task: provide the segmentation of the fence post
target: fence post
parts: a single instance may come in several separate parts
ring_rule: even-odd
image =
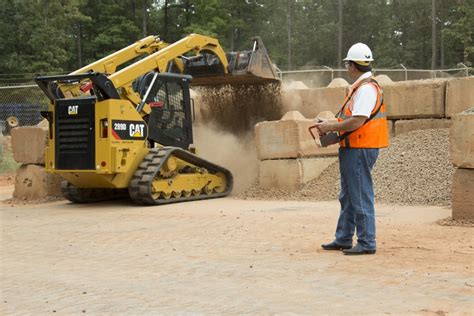
[[[327,66],[322,66],[325,68],[331,71],[331,82],[334,78],[334,70],[331,68]]]
[[[405,70],[405,81],[409,80],[408,79],[407,72],[407,68],[402,64],[399,65]]]
[[[458,63],[461,65],[465,68],[466,73],[466,77],[469,76],[469,67],[468,67],[463,63]]]

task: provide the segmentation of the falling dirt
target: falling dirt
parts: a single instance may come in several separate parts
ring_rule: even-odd
[[[225,86],[217,88],[196,88],[196,92],[200,95],[196,111],[198,123],[215,125],[219,130],[231,132],[232,134],[241,135],[253,130],[254,125],[260,121],[281,119],[282,113],[280,84],[264,84],[260,85],[230,86]]]

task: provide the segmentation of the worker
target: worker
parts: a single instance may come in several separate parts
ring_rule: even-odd
[[[373,56],[369,47],[362,43],[357,43],[350,48],[344,61],[348,74],[354,82],[350,87],[341,109],[337,115],[337,122],[322,121],[316,124],[320,136],[333,132],[337,132],[340,146],[339,151],[339,158],[341,181],[341,188],[339,199],[341,207],[335,235],[335,240],[330,243],[321,245],[324,250],[342,250],[344,254],[349,255],[376,254],[376,231],[374,201],[374,190],[371,172],[379,153],[379,149],[388,147],[388,133],[385,107],[381,88],[373,78],[371,67]],[[353,247],[353,234],[357,231],[357,243]]]

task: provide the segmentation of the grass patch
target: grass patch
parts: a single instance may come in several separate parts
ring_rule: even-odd
[[[0,173],[14,172],[15,171],[21,166],[21,164],[16,162],[13,157],[13,156],[12,152],[8,150],[7,151],[5,147],[3,149],[3,156],[0,162]]]

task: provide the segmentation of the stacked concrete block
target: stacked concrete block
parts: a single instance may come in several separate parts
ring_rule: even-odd
[[[384,87],[384,97],[387,108],[387,116],[391,119],[416,118],[443,118],[445,114],[445,100],[446,80],[419,80],[415,81],[395,82]]]
[[[11,134],[13,157],[18,163],[27,164],[44,164],[44,150],[47,144],[48,130],[40,127],[19,127],[12,129]]]
[[[61,195],[61,184],[62,178],[57,175],[47,174],[44,167],[44,151],[47,145],[48,131],[48,126],[43,122],[35,127],[18,127],[11,130],[11,137],[13,156],[16,161],[23,164],[17,171],[15,185],[15,189],[13,195],[15,198],[28,199],[35,199],[44,198],[48,196],[57,196]]]
[[[446,117],[450,117],[467,109],[474,106],[474,77],[472,76],[464,78],[456,79],[452,79],[447,81],[446,92]]]
[[[302,113],[306,117],[314,117],[323,111],[330,111],[334,113],[338,112],[345,97],[346,91],[346,87],[335,87],[333,88],[298,89],[296,89],[283,91],[283,102],[287,110],[297,110]]]
[[[381,87],[385,87],[385,86],[393,84],[393,82],[390,78],[389,76],[385,75],[378,75],[377,77],[376,75],[374,79],[379,83]]]
[[[317,177],[328,165],[336,160],[335,156],[338,154],[338,144],[323,148],[318,145],[319,141],[318,137],[314,140],[309,132],[308,128],[315,124],[316,119],[307,119],[300,113],[296,111],[292,111],[285,114],[281,120],[277,121],[267,121],[258,123],[255,128],[257,155],[259,159],[259,182],[262,187],[270,188],[271,187],[294,191],[298,189],[305,183]],[[330,119],[334,119],[334,114],[329,112],[319,114],[319,118]]]
[[[334,145],[324,148],[316,146],[320,141],[316,136],[316,143],[309,132],[308,128],[315,124],[316,120],[306,119],[299,111],[290,111],[284,115],[282,119],[278,121],[266,121],[256,124],[255,129],[255,135],[257,150],[257,155],[259,160],[273,159],[294,158],[316,156],[330,156],[337,155],[338,149],[338,145]],[[331,113],[333,118],[335,116]]]
[[[46,173],[44,166],[32,164],[23,164],[17,171],[16,175],[15,188],[12,197],[24,199],[38,199],[50,196],[61,196],[61,184],[62,178],[56,175]]]
[[[463,112],[452,116],[452,123],[450,131],[451,151],[451,158],[454,165],[457,168],[454,175],[452,186],[451,196],[452,204],[452,217],[455,219],[465,219],[474,220],[474,107]]]
[[[399,120],[395,121],[394,126],[394,135],[396,136],[408,132],[416,130],[436,129],[445,128],[449,128],[452,122],[448,119],[410,119],[408,120]]]
[[[278,159],[260,161],[259,166],[259,185],[264,188],[278,188],[290,191],[296,191],[302,187],[306,183],[318,177],[326,168],[338,159],[335,157],[319,157],[317,158]]]

